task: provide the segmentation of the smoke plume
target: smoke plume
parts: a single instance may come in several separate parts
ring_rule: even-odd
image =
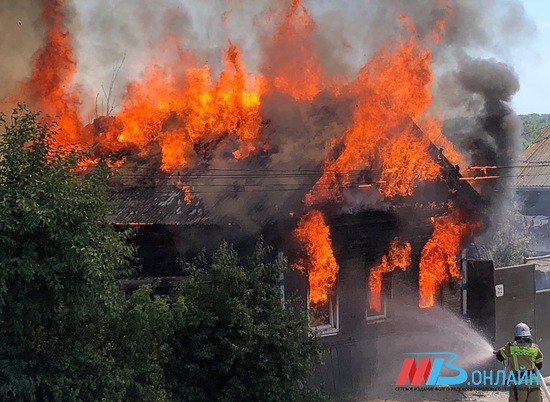
[[[142,128],[139,141],[114,132],[107,122],[102,145],[113,151],[143,148],[133,154],[148,155],[147,164],[166,164],[166,144],[181,146],[177,157],[195,166],[185,166],[195,179],[185,186],[210,190],[196,192],[205,208],[221,220],[233,221],[257,232],[267,221],[304,209],[304,197],[317,182],[316,198],[337,199],[347,208],[382,208],[384,200],[377,191],[339,190],[339,194],[324,194],[343,183],[353,183],[356,177],[331,177],[331,170],[353,171],[370,163],[372,172],[388,164],[378,148],[388,147],[400,161],[394,141],[411,142],[398,136],[411,118],[425,131],[432,142],[438,138],[428,132],[432,118],[449,121],[442,130],[469,164],[508,166],[517,158],[519,123],[509,103],[519,88],[518,79],[508,61],[514,58],[514,49],[536,31],[519,0],[486,0],[481,8],[476,0],[317,1],[237,0],[199,2],[122,0],[115,3],[105,0],[79,4],[75,13],[69,2],[9,1],[2,9],[0,19],[7,29],[0,48],[5,56],[0,63],[0,89],[10,94],[21,82],[27,93],[47,106],[49,114],[80,115],[64,125],[74,131],[104,114],[117,115],[131,112],[140,102],[150,108],[187,102],[193,92],[188,89],[196,80],[225,102],[219,82],[228,78],[244,95],[236,98],[239,124],[256,112],[262,124],[257,138],[245,138],[238,132],[208,133],[203,139],[178,137],[173,134],[186,125],[186,117],[176,112],[150,117],[151,110],[139,112]],[[48,89],[33,93],[28,84],[41,80],[32,74],[44,40],[58,39],[70,39],[71,49],[64,49]],[[480,186],[484,198],[493,205],[506,194],[507,181]],[[156,72],[172,87],[174,101],[166,98],[166,88],[158,89],[145,79]],[[403,168],[425,172],[416,180],[431,179],[433,166],[409,160]],[[230,170],[241,173],[216,184],[211,177],[212,172]],[[256,109],[249,95],[252,76],[260,76],[255,85],[261,101]],[[40,10],[63,10],[63,22],[45,19]],[[199,144],[209,149],[206,165],[192,150]],[[379,140],[358,139],[358,133],[376,130]],[[75,52],[76,72],[70,69],[71,52]],[[113,139],[128,142],[112,150]],[[262,157],[232,157],[243,152]],[[323,179],[311,172],[325,168]],[[404,110],[408,117],[389,113]],[[185,107],[196,108],[199,117],[202,109],[194,104]],[[389,122],[385,128],[376,118]]]

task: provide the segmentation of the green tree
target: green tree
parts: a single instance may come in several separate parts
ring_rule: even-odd
[[[519,116],[522,122],[523,129],[522,130],[522,146],[525,150],[538,136],[544,128],[550,124],[550,114],[529,114],[527,115],[521,115]]]
[[[164,377],[164,367],[169,361],[171,350],[167,342],[173,332],[174,322],[181,322],[186,309],[183,297],[178,296],[168,299],[153,295],[153,289],[149,286],[143,286],[134,292],[124,306],[118,320],[112,321],[110,341],[112,348],[111,354],[120,367],[126,386],[122,400],[159,402],[171,400]]]
[[[279,276],[289,265],[281,255],[275,262],[266,262],[268,250],[260,241],[248,263],[241,265],[237,254],[229,245],[224,245],[214,254],[212,264],[195,264],[186,266],[190,276],[182,281],[176,293],[185,297],[187,312],[174,322],[175,333],[171,338],[172,358],[167,370],[167,376],[174,399],[180,401],[292,401],[315,400],[304,386],[304,380],[320,356],[320,345],[317,338],[310,333],[306,312],[293,307],[291,302],[283,306],[278,280]]]
[[[162,305],[150,298],[145,304],[142,291],[125,304],[116,279],[130,272],[129,261],[134,249],[127,244],[128,232],[115,231],[106,221],[109,208],[104,196],[107,170],[101,167],[90,175],[78,175],[73,172],[82,155],[78,152],[60,150],[54,146],[55,127],[39,122],[39,116],[20,106],[13,112],[9,124],[1,116],[0,151],[0,400],[79,401],[106,401],[127,400],[125,396],[135,391],[139,383],[157,384],[162,382],[155,378],[157,368],[148,369],[139,365],[136,354],[151,364],[155,359],[139,351],[156,345],[136,344],[139,336],[155,335],[150,325],[166,319]],[[158,337],[166,338],[166,323],[161,327]],[[157,389],[149,389],[148,394],[163,394]],[[140,309],[150,316],[148,320],[140,316]],[[131,356],[120,356],[127,350]]]
[[[501,217],[499,221],[494,223],[484,235],[479,240],[479,249],[482,258],[492,260],[496,267],[510,266],[524,264],[525,258],[530,256],[529,248],[532,238],[529,230],[529,226],[524,217],[520,214],[518,205],[513,205],[509,212]]]
[[[235,250],[224,244],[214,256],[212,264],[187,265],[189,275],[170,297],[154,296],[150,286],[141,287],[126,300],[118,287],[118,279],[131,273],[129,261],[134,250],[127,242],[129,232],[114,230],[107,222],[109,207],[105,199],[107,168],[99,167],[90,175],[75,174],[75,168],[83,156],[80,152],[60,150],[54,146],[55,127],[40,122],[39,116],[20,106],[13,113],[9,124],[0,117],[0,224],[0,400],[35,401],[257,401],[317,401],[324,397],[317,391],[309,391],[303,384],[307,375],[320,356],[320,344],[308,329],[306,313],[282,303],[277,279],[288,265],[282,256],[274,262],[266,262],[268,250],[260,243],[247,264],[241,266]]]

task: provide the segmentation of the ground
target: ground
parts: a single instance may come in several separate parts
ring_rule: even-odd
[[[442,396],[436,399],[417,399],[416,401],[412,398],[402,399],[404,400],[392,399],[381,399],[362,401],[365,402],[405,402],[403,401],[412,402],[456,402],[460,401],[477,402],[504,402],[508,401],[508,392],[475,392],[466,392],[462,394],[453,393],[452,395]],[[352,402],[350,399],[345,402]],[[360,401],[352,401],[356,402]]]
[[[454,392],[450,393],[440,393],[436,395],[432,395],[431,398],[422,399],[422,394],[419,394],[420,398],[416,400],[409,392],[406,398],[402,399],[398,399],[392,394],[392,398],[384,399],[370,399],[366,401],[350,400],[345,402],[425,402],[457,402],[461,401],[476,402],[508,402],[508,392],[471,391],[467,392],[461,393]],[[545,378],[545,382],[549,388],[550,386],[550,376]],[[543,392],[542,400],[545,402],[547,401]]]
[[[477,402],[504,402],[508,401],[508,392],[466,392],[462,397],[458,396],[453,396],[448,398],[433,400],[432,399],[426,400],[419,400],[416,402],[456,402],[460,401]],[[385,400],[381,399],[375,400],[369,400],[364,402],[403,402],[399,400],[387,399]]]

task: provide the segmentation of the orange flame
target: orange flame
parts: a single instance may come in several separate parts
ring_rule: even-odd
[[[133,82],[128,85],[128,95],[113,125],[103,139],[104,145],[111,149],[118,149],[126,144],[142,148],[154,140],[158,140],[162,153],[162,169],[167,170],[187,166],[194,153],[193,146],[201,140],[214,140],[225,135],[235,135],[240,141],[240,146],[234,153],[236,158],[246,157],[256,149],[254,142],[258,135],[262,120],[259,114],[260,98],[263,91],[263,78],[247,75],[240,61],[240,54],[236,46],[230,43],[225,54],[225,67],[218,77],[217,82],[212,81],[209,65],[199,68],[189,67],[181,73],[174,69],[164,69],[156,65],[150,66],[145,75],[143,83]]]
[[[201,157],[198,147],[228,139],[234,146],[230,154],[236,159],[246,158],[258,151],[269,150],[269,143],[260,141],[262,118],[260,111],[262,96],[269,91],[279,91],[298,101],[311,101],[318,94],[340,81],[338,77],[328,77],[314,42],[316,23],[300,0],[290,0],[290,5],[276,26],[274,36],[265,48],[266,56],[262,68],[263,75],[250,74],[244,68],[238,48],[230,42],[225,52],[223,70],[214,78],[210,65],[198,65],[194,56],[180,49],[181,38],[170,34],[161,49],[164,54],[174,55],[175,60],[170,66],[160,65],[154,58],[140,79],[129,83],[120,111],[111,119],[106,120],[97,140],[103,149],[117,151],[125,147],[136,147],[144,157],[159,149],[163,171],[195,166]],[[431,102],[430,87],[433,78],[430,49],[418,35],[411,21],[405,16],[398,16],[403,25],[403,34],[393,42],[388,41],[359,72],[354,81],[333,91],[338,100],[356,102],[352,120],[343,133],[337,131],[326,143],[328,156],[323,165],[324,173],[304,199],[307,205],[330,201],[341,201],[344,187],[376,188],[385,199],[412,195],[419,182],[441,178],[440,167],[428,154],[429,141],[444,149],[446,157],[456,164],[465,165],[465,161],[442,134],[440,121],[425,116]],[[45,45],[33,56],[34,67],[32,77],[18,89],[26,101],[52,118],[58,118],[60,145],[91,143],[91,132],[83,129],[77,111],[80,101],[80,92],[72,83],[76,69],[76,61],[71,45],[71,36],[66,28],[62,0],[42,0],[44,20],[47,24]],[[424,247],[420,269],[421,307],[432,306],[436,288],[448,277],[456,275],[456,253],[462,242],[479,224],[461,221],[457,213],[435,219],[433,237]],[[324,303],[335,281],[338,268],[331,246],[330,231],[320,211],[312,210],[301,219],[294,233],[307,255],[297,266],[308,274],[311,302]],[[381,274],[397,267],[404,269],[410,264],[410,245],[394,240],[379,266],[373,268],[368,281],[372,294],[369,304],[374,308],[380,308]],[[434,0],[441,4],[444,15],[436,21],[430,39],[439,43],[445,31],[445,24],[452,12],[447,0]],[[191,190],[184,184],[184,201],[191,202]],[[96,159],[91,158],[76,168],[83,169]],[[359,171],[365,179],[354,177]]]
[[[387,198],[412,195],[414,188],[420,181],[434,180],[440,177],[440,167],[428,154],[428,140],[420,134],[412,122],[420,118],[432,101],[429,88],[432,78],[430,50],[416,41],[416,31],[408,19],[401,17],[407,28],[408,38],[397,42],[393,48],[380,50],[367,65],[362,68],[356,80],[349,85],[348,92],[357,96],[357,101],[352,124],[345,133],[343,140],[344,150],[335,160],[325,162],[325,173],[307,196],[305,202],[309,205],[327,200],[338,201],[342,198],[341,187],[349,183],[351,179],[349,172],[370,169],[376,173],[381,184],[379,190]]]
[[[33,73],[27,82],[20,84],[18,91],[7,97],[3,102],[24,101],[34,108],[44,113],[47,119],[56,123],[58,134],[53,138],[61,146],[89,144],[91,139],[86,137],[79,118],[77,109],[80,104],[80,98],[79,91],[73,87],[73,79],[75,75],[77,63],[72,47],[70,34],[64,25],[66,17],[63,11],[63,0],[42,0],[42,14],[41,18],[47,26],[44,45],[33,55]]]
[[[370,290],[369,297],[369,307],[374,310],[380,312],[381,309],[382,274],[392,272],[395,268],[399,268],[404,271],[408,268],[411,263],[411,245],[407,242],[400,242],[398,238],[394,238],[390,244],[387,254],[383,256],[381,262],[377,265],[371,268],[369,275],[368,284]]]
[[[444,36],[445,32],[446,25],[448,20],[455,15],[455,12],[449,1],[450,0],[435,0],[435,2],[441,6],[445,11],[441,18],[436,21],[432,33],[432,41],[436,44],[440,42]]]
[[[461,275],[458,269],[457,254],[465,241],[473,236],[473,232],[481,228],[481,222],[463,220],[460,211],[455,210],[448,214],[433,218],[434,227],[434,231],[431,238],[425,245],[422,251],[419,269],[419,288],[420,294],[419,307],[424,308],[433,307],[435,300],[435,296],[440,285],[451,278],[460,278]]]
[[[328,294],[335,282],[338,268],[332,249],[330,235],[330,231],[321,212],[317,210],[311,210],[300,219],[297,227],[293,233],[301,247],[307,253],[307,258],[301,259],[296,265],[297,268],[308,275],[309,287],[310,292],[309,296],[311,303],[325,303],[328,299]]]
[[[422,131],[433,144],[444,151],[445,157],[454,165],[467,166],[467,162],[463,155],[459,152],[456,149],[452,142],[443,135],[441,128],[441,121],[434,118],[428,118],[430,119],[425,119],[421,122],[420,127]]]
[[[182,185],[182,190],[184,194],[183,199],[186,204],[191,204],[192,200],[193,202],[193,197],[191,193],[191,187],[188,185]]]
[[[313,33],[315,29],[315,23],[309,14],[307,9],[301,4],[301,0],[291,0],[291,4],[278,28],[272,43],[267,52],[269,58],[266,62],[263,70],[267,72],[271,78],[270,84],[275,88],[299,101],[311,101],[323,88],[323,73],[317,52],[313,42]]]

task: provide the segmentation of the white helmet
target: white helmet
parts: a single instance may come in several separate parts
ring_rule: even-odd
[[[531,334],[529,326],[527,324],[520,322],[522,323],[517,324],[515,328],[515,337],[531,337]]]

